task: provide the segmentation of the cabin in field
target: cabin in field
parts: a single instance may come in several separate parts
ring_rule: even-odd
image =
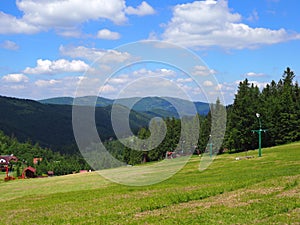
[[[24,178],[32,178],[36,177],[36,169],[30,166],[26,167],[23,171],[22,176]]]

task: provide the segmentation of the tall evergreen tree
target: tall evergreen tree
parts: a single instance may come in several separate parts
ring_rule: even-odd
[[[247,78],[242,82],[240,82],[237,93],[235,96],[234,102],[232,108],[230,109],[230,113],[228,117],[229,121],[227,124],[226,143],[231,145],[226,147],[233,148],[238,151],[244,150],[253,149],[256,144],[253,134],[252,136],[250,131],[257,127],[258,121],[257,123],[256,113],[262,113],[258,111],[260,103],[260,93],[258,87],[250,84]]]

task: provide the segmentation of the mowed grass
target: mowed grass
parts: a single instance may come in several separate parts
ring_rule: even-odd
[[[236,157],[245,156],[245,153],[219,155],[205,171],[199,172],[199,157],[193,156],[185,167],[169,179],[163,182],[148,186],[134,187],[113,183],[103,178],[97,172],[39,179],[18,180],[9,182],[0,181],[1,194],[0,199],[0,224],[300,224],[300,142],[292,144],[263,149],[263,157],[257,157],[257,151],[248,151],[247,156],[251,155],[255,158],[236,161]]]

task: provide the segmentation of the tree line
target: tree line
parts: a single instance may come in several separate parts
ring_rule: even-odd
[[[126,146],[119,140],[108,139],[104,142],[104,146],[113,157],[127,164],[133,165],[151,161],[158,161],[167,157],[169,152],[173,152],[173,156],[191,154],[191,153],[200,154],[208,150],[208,143],[212,144],[214,153],[221,153],[227,149],[234,152],[256,149],[258,146],[258,141],[257,134],[251,131],[259,128],[259,121],[255,114],[259,113],[262,127],[268,131],[262,134],[263,139],[262,147],[268,147],[296,141],[300,141],[300,89],[298,83],[294,81],[295,75],[291,68],[286,68],[281,79],[277,82],[273,80],[261,90],[247,79],[240,82],[232,105],[224,107],[218,98],[215,103],[210,105],[210,112],[205,116],[201,115],[187,116],[180,119],[167,117],[162,120],[152,120],[151,130],[149,127],[141,127],[134,137],[125,138]],[[66,174],[83,169],[91,169],[80,154],[64,155],[46,148],[42,148],[37,144],[32,144],[28,141],[24,143],[20,143],[14,138],[7,137],[0,131],[0,154],[14,154],[20,159],[31,165],[33,157],[42,157],[43,159],[36,167],[39,174],[46,173],[46,171],[52,170],[58,175]],[[100,163],[105,168],[109,168],[117,165],[107,154],[101,159],[95,158],[95,163]],[[141,146],[137,139],[146,139],[153,135],[153,142],[148,143],[149,146]],[[155,143],[165,132],[165,137],[161,143],[155,147]],[[143,151],[138,151],[133,149],[146,149]],[[199,127],[194,125],[199,123]]]
[[[38,143],[32,144],[29,140],[21,144],[15,137],[10,137],[6,135],[0,130],[0,155],[9,155],[14,154],[18,159],[18,163],[17,161],[12,169],[16,170],[16,175],[19,176],[21,175],[23,169],[28,166],[33,166],[36,170],[36,175],[40,175],[47,174],[48,171],[53,171],[55,175],[62,175],[69,174],[73,172],[78,172],[83,169],[90,169],[90,167],[80,155],[63,155],[58,152],[54,152],[48,148],[44,148],[40,147]],[[33,161],[34,158],[43,158],[39,161],[35,165]]]
[[[269,84],[268,84],[260,91],[258,87],[253,84],[250,84],[247,79],[239,83],[238,90],[234,100],[233,104],[229,106],[227,111],[228,115],[227,126],[225,139],[223,145],[224,147],[238,151],[248,150],[257,148],[258,144],[257,134],[254,134],[250,131],[259,128],[259,121],[255,114],[258,113],[260,117],[262,128],[268,130],[262,136],[263,139],[262,146],[267,147],[298,141],[300,140],[300,89],[297,81],[294,83],[295,73],[288,67],[284,72],[282,78],[277,82],[273,81]]]
[[[199,121],[199,132],[196,132],[190,129],[188,133],[181,134],[181,125],[182,119],[168,118],[163,119],[167,126],[167,130],[166,135],[162,143],[156,148],[150,151],[137,151],[124,146],[118,141],[107,142],[106,144],[111,154],[129,164],[136,164],[148,161],[155,161],[165,159],[167,151],[175,151],[181,149],[198,154],[208,151],[208,143],[212,143],[214,153],[222,153],[225,149],[234,152],[258,149],[258,140],[257,133],[253,133],[252,130],[259,129],[259,120],[255,114],[259,113],[262,127],[267,131],[261,135],[263,139],[262,147],[268,147],[298,141],[300,140],[300,89],[297,81],[294,83],[295,73],[288,67],[284,72],[281,79],[278,82],[272,81],[261,90],[247,79],[240,82],[234,100],[233,104],[226,107],[226,112],[224,113],[225,108],[221,104],[218,98],[214,104],[211,104],[209,113],[205,116],[196,115],[185,119],[191,123],[195,123],[195,119]],[[196,146],[190,144],[185,142],[183,138],[179,138],[185,135],[193,136],[195,133],[199,134]],[[137,134],[138,138],[144,139],[150,136],[150,130],[146,127],[142,127]],[[161,128],[158,122],[153,133],[159,135]],[[193,140],[190,137],[185,140]],[[227,114],[227,119],[223,116]]]

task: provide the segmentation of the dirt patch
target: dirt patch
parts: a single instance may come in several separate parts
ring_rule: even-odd
[[[279,197],[299,197],[300,195],[300,188],[295,188],[297,189],[293,189],[285,191],[277,195]]]
[[[242,189],[230,192],[226,192],[220,195],[213,196],[202,200],[195,200],[184,203],[174,204],[161,209],[151,210],[146,211],[136,214],[135,217],[139,218],[147,215],[156,216],[172,216],[167,213],[171,211],[173,215],[183,210],[188,212],[193,213],[197,212],[197,208],[207,209],[213,206],[219,206],[221,205],[226,207],[233,208],[249,205],[253,203],[259,202],[260,195],[270,195],[278,193],[278,197],[290,196],[294,196],[299,195],[299,184],[296,189],[292,189],[284,191],[285,186],[283,185],[287,182],[293,181],[300,177],[298,174],[297,176],[293,176],[285,177],[280,180],[274,180],[274,186],[270,187],[261,187],[266,182],[271,182],[269,181],[265,181],[256,185],[252,186],[251,185],[251,189]],[[198,187],[187,187],[186,190],[192,190]],[[249,195],[253,195],[250,198]],[[257,197],[255,196],[257,193]]]

